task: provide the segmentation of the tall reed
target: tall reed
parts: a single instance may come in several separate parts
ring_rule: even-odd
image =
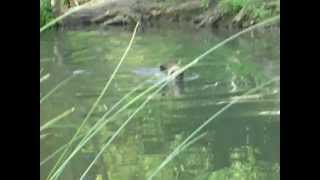
[[[40,132],[48,128],[53,124],[57,122],[63,118],[67,116],[73,112],[74,112],[75,108],[73,107],[70,109],[69,109],[53,118],[45,123],[45,124],[40,127]]]
[[[140,22],[137,22],[127,48],[126,49],[120,60],[109,79],[105,85],[99,96],[96,100],[86,116],[79,127],[76,132],[71,139],[68,146],[64,151],[60,157],[52,170],[49,174],[48,178],[46,179],[54,179],[55,176],[59,176],[59,171],[60,173],[63,168],[66,165],[62,164],[55,173],[53,173],[54,171],[62,160],[67,152],[71,146],[71,145],[82,129],[88,120],[91,116],[98,104],[106,92],[121,65],[128,53],[131,48],[134,39]]]

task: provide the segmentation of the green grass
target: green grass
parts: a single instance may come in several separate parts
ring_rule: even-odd
[[[69,109],[53,118],[40,127],[40,132],[48,128],[53,124],[59,121],[60,120],[73,112],[74,112],[75,108],[73,107],[70,109]]]
[[[248,4],[251,0],[220,0],[218,6],[219,4],[219,6],[224,12],[229,13],[235,13],[239,11]]]

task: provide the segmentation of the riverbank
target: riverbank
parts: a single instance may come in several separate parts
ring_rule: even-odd
[[[137,21],[141,20],[141,29],[144,30],[148,28],[157,27],[169,24],[185,25],[193,27],[196,29],[205,28],[215,28],[241,29],[257,23],[267,18],[271,17],[280,13],[280,5],[279,0],[268,1],[264,0],[181,0],[119,0],[97,0],[86,2],[88,0],[78,1],[82,8],[76,12],[71,14],[60,22],[60,26],[67,28],[87,27],[92,25],[107,28],[111,26],[128,26],[131,30]],[[52,11],[61,14],[65,13],[78,6],[72,3],[77,1],[70,1],[69,7],[52,7]],[[280,27],[279,22],[275,27]]]

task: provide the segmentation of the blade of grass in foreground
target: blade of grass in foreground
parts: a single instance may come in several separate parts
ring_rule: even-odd
[[[99,6],[100,4],[105,3],[104,1],[96,2],[93,4],[91,3],[93,2],[89,1],[83,4],[75,6],[77,7],[70,8],[67,12],[56,18],[51,21],[43,26],[43,27],[40,28],[40,33],[44,31],[50,27],[54,25],[65,18],[74,13],[82,9],[89,7],[91,5],[93,5]]]
[[[128,98],[139,89],[145,85],[150,79],[153,79],[153,77],[146,80],[137,86],[128,93],[125,95],[110,108],[99,120],[97,120],[96,124],[92,127],[89,130],[86,134],[86,136],[82,139],[88,139],[86,138],[91,137],[90,135],[94,136],[92,134],[92,132],[98,128],[104,121],[109,114],[116,108],[125,100]],[[104,125],[102,126],[106,125],[107,121]],[[80,141],[83,142],[83,141],[84,140]]]
[[[108,110],[97,122],[90,130],[86,133],[86,137],[91,134],[92,131],[96,129],[97,125],[98,127],[104,119],[120,104],[129,97],[135,92],[139,89],[144,86],[146,82],[148,82],[149,79],[139,85],[124,96]],[[45,159],[46,160],[41,161],[40,165],[44,164],[47,160],[51,159],[57,152],[55,153],[54,153]],[[80,137],[79,135],[76,139],[77,141]],[[68,145],[66,144],[62,146],[65,147]],[[83,138],[85,135],[82,135],[81,138]],[[60,149],[56,151],[60,151],[61,149],[62,148],[58,148]],[[151,77],[150,79],[152,79]]]
[[[50,74],[49,73],[45,75],[40,78],[40,83],[41,83],[46,80],[50,77]]]
[[[109,118],[105,120],[105,119],[112,111],[115,107],[119,105],[122,101],[126,99],[149,80],[152,79],[151,77],[150,79],[148,79],[137,87],[127,94],[112,107],[109,111],[104,114],[102,118],[100,118],[96,124],[87,132],[86,136],[85,136],[74,150],[63,163],[59,168],[61,168],[61,172],[66,165],[71,159],[71,158],[75,156],[78,151],[92,138],[95,134],[111,120],[117,115],[124,110],[130,105],[145,94],[151,90],[147,91],[147,90],[143,93],[142,93],[138,96],[137,96],[132,100],[120,109],[110,117]],[[156,87],[156,85],[152,86],[155,87]]]
[[[226,105],[217,112],[214,114],[201,125],[190,134],[180,145],[176,147],[174,151],[170,154],[169,155],[156,169],[149,177],[148,180],[152,180],[160,171],[165,165],[169,163],[172,159],[178,155],[184,145],[185,146],[188,142],[188,141],[194,137],[198,133],[207,125],[212,121],[218,117],[218,116],[229,108],[235,103],[238,101],[239,101],[239,99],[235,99],[228,104]],[[274,82],[279,80],[279,77],[275,78],[274,78],[266,82],[259,86],[248,91],[244,94],[241,96],[244,96],[252,93],[259,90],[268,85]]]
[[[90,3],[90,1],[80,6],[77,6],[70,9],[65,13],[62,15],[54,19],[40,28],[40,33],[52,26],[54,25],[65,18],[74,13],[84,8],[88,7],[88,6]]]
[[[51,90],[45,95],[40,99],[40,104],[41,104],[50,96],[58,89],[68,82],[69,81],[74,77],[76,76],[74,75],[72,75],[62,81],[58,84]]]
[[[80,126],[77,130],[74,136],[72,137],[68,146],[62,154],[52,170],[49,175],[47,179],[51,179],[55,176],[51,177],[50,176],[54,171],[56,169],[60,162],[63,158],[65,154],[69,149],[69,148],[73,142],[73,141],[82,129],[83,127],[91,116],[98,104],[104,95],[115,76],[117,72],[132,46],[134,38],[135,38],[138,27],[140,23],[138,20],[134,29],[132,36],[126,49],[119,62],[113,72],[111,76],[107,82],[99,96],[96,100],[91,108],[83,121]]]
[[[94,164],[102,154],[105,150],[118,135],[121,131],[130,121],[141,109],[143,109],[146,104],[162,89],[166,84],[164,84],[153,93],[149,96],[147,98],[130,116],[117,130],[108,141],[101,149],[97,155],[96,155],[95,159],[91,162],[89,166],[82,175],[81,174],[80,180],[84,180],[83,179],[89,171]]]
[[[42,140],[48,136],[49,135],[51,134],[47,133],[45,134],[40,134],[40,140]]]
[[[68,144],[65,144],[63,145],[47,157],[43,160],[40,162],[40,166],[44,165],[44,164],[54,157],[61,151],[66,148]],[[79,136],[75,139],[78,140],[84,136],[84,135],[80,136]]]
[[[150,78],[141,83],[124,96],[118,101],[102,116],[92,128],[86,133],[86,137],[91,134],[92,131],[96,129],[96,126],[97,128],[109,114],[125,100],[129,97],[139,89],[143,87],[149,80],[153,79],[153,77]],[[65,144],[53,153],[47,157],[47,158],[40,162],[40,166],[47,162],[48,160],[52,159],[55,155],[66,147],[67,147],[67,144]],[[85,135],[81,135],[83,136],[79,136],[75,139],[77,140],[84,137]]]
[[[101,155],[105,149],[111,142],[111,140],[109,140],[104,146],[101,151],[100,151],[92,162],[83,174],[81,175],[80,180],[83,180],[90,169]],[[181,152],[188,147],[196,142],[202,138],[206,135],[206,133],[202,133],[202,134],[198,136],[191,140],[181,148],[179,152]],[[112,137],[110,138],[112,138],[116,137],[114,136]],[[141,108],[143,108],[142,106]]]
[[[48,128],[53,124],[57,122],[66,116],[72,113],[73,111],[74,113],[75,108],[73,107],[70,109],[69,109],[64,112],[60,114],[54,118],[50,120],[46,123],[40,127],[40,132]]]

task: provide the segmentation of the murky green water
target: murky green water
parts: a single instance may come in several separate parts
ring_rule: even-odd
[[[222,47],[185,72],[185,78],[183,89],[179,86],[169,86],[151,100],[127,125],[104,152],[103,155],[88,174],[87,179],[94,179],[102,174],[103,179],[116,180],[140,180],[147,179],[151,172],[188,136],[205,121],[229,102],[251,89],[279,75],[279,57],[280,53],[278,32],[256,33],[254,37],[246,35]],[[242,99],[207,125],[200,133],[206,133],[201,139],[190,146],[166,166],[155,178],[165,180],[246,179],[279,179],[280,149],[280,89],[278,81]],[[129,41],[131,33],[117,29],[106,31],[70,31],[61,33],[47,32],[41,36],[41,76],[50,73],[50,77],[41,84],[41,98],[58,84],[67,78],[73,77],[41,104],[41,125],[74,106],[76,110],[41,133],[49,135],[41,139],[41,162],[51,154],[70,140],[101,91],[120,59]],[[172,29],[151,30],[143,34],[138,34],[132,48],[108,90],[82,132],[88,129],[122,97],[140,84],[146,84],[133,94],[137,95],[155,83],[154,81],[145,81],[150,75],[157,73],[159,65],[174,58],[182,64],[190,62],[196,57],[226,37],[228,33],[196,32],[180,28]],[[99,133],[71,160],[60,179],[78,179],[97,153],[110,137],[146,98],[145,96],[131,106],[103,127]],[[45,179],[57,158],[53,158],[41,165],[41,178]],[[129,102],[134,97],[129,97],[123,103]]]

